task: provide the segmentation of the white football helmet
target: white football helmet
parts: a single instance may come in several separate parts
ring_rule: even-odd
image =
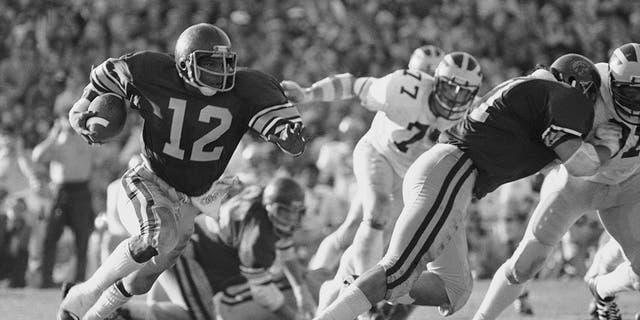
[[[483,77],[479,63],[474,57],[467,53],[463,52],[455,52],[446,54],[436,69],[434,75],[436,82],[434,94],[437,103],[430,103],[431,111],[437,116],[451,120],[455,120],[461,118],[467,110],[477,94]]]
[[[627,43],[615,49],[608,63],[609,69],[609,82],[615,110],[619,117],[624,121],[633,125],[640,125],[640,44],[636,43]]]
[[[414,50],[409,61],[408,66],[409,69],[419,70],[428,73],[429,75],[433,75],[435,69],[441,61],[445,54],[444,50],[436,46],[432,45],[424,45]]]

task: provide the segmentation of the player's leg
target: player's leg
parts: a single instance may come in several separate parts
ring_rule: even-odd
[[[354,247],[353,253],[355,254],[354,268],[355,274],[360,274],[367,270],[380,260],[384,252],[384,229],[390,222],[389,213],[394,184],[397,176],[388,161],[365,139],[361,139],[356,146],[353,153],[354,163],[354,172],[358,186],[358,191],[362,199],[363,217],[357,230],[351,246]]]
[[[449,145],[437,145],[419,157],[409,169],[405,177],[403,188],[405,206],[395,226],[387,253],[379,263],[362,275],[340,295],[338,299],[318,315],[317,319],[351,319],[368,310],[372,304],[384,299],[394,301],[406,295],[422,272],[426,270],[426,264],[438,257],[449,244],[456,230],[454,226],[460,226],[466,215],[466,211],[471,198],[471,192],[475,178],[475,172],[470,159],[457,148]]]
[[[308,266],[308,271],[323,269],[333,271],[339,262],[341,254],[352,242],[358,227],[362,218],[362,204],[360,196],[356,194],[356,197],[351,201],[349,210],[344,221],[337,229],[322,240],[316,252],[310,260]]]
[[[614,299],[617,293],[628,291],[640,291],[640,217],[638,213],[640,209],[640,202],[636,199],[640,191],[640,176],[626,181],[621,186],[622,192],[616,197],[618,205],[607,209],[603,209],[599,211],[600,218],[606,230],[619,244],[626,259],[611,272],[603,275],[596,276],[589,281],[589,286],[597,302],[597,311],[600,319],[619,319],[620,314]]]
[[[167,253],[174,249],[178,240],[178,234],[176,205],[179,201],[179,197],[175,190],[169,192],[170,188],[147,169],[141,165],[128,171],[123,177],[123,186],[128,196],[127,201],[120,204],[119,213],[128,231],[134,235],[128,238],[118,245],[114,251],[88,280],[73,287],[61,304],[59,317],[69,312],[81,316],[93,305],[103,292],[110,288],[109,292],[121,297],[127,289],[122,287],[122,283],[117,281],[143,267],[145,263],[155,256],[160,252]]]
[[[479,308],[474,315],[474,320],[489,319],[494,319],[518,298],[523,291],[525,283],[538,272],[557,243],[568,229],[585,211],[594,206],[594,194],[598,192],[598,184],[592,183],[579,179],[571,178],[563,167],[559,167],[548,173],[542,187],[540,199],[530,219],[523,238],[513,255],[495,273],[488,290]]]
[[[427,265],[428,271],[423,272],[414,284],[409,293],[409,297],[414,300],[416,305],[438,306],[442,315],[449,315],[458,310],[467,302],[471,294],[473,286],[473,279],[467,257],[468,251],[467,240],[464,225],[457,226],[457,231],[453,235],[449,243],[436,259]]]
[[[76,268],[74,282],[79,282],[84,280],[87,265],[87,261],[89,238],[94,229],[95,212],[94,212],[91,200],[91,194],[87,188],[88,186],[84,183],[72,187],[75,189],[69,191],[68,207],[69,213],[68,217],[70,226],[74,234],[75,246],[77,260],[76,261]]]
[[[587,281],[595,276],[607,274],[615,269],[625,259],[622,253],[620,246],[615,239],[614,239],[606,232],[602,232],[600,239],[600,246],[594,256],[591,264],[584,277],[584,280]]]
[[[178,215],[179,219],[176,219],[177,227],[171,227],[172,232],[176,229],[178,236],[177,243],[172,239],[162,239],[162,229],[160,233],[159,243],[173,243],[174,248],[159,246],[157,255],[147,262],[141,269],[137,270],[118,281],[104,292],[92,308],[85,314],[85,320],[101,319],[110,314],[127,301],[134,295],[139,295],[147,293],[161,274],[173,266],[184,250],[193,231],[194,222],[195,216],[200,212],[196,208],[188,204],[180,206]]]

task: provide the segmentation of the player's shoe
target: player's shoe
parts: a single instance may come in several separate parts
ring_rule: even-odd
[[[614,297],[601,298],[598,294],[596,290],[596,283],[595,278],[591,278],[588,282],[589,289],[594,298],[595,302],[596,315],[598,320],[621,320],[621,314]]]
[[[100,292],[93,294],[79,293],[77,285],[70,283],[63,283],[62,288],[63,299],[62,301],[57,316],[57,320],[80,320],[82,315],[87,312],[99,297]]]
[[[518,297],[514,302],[513,304],[516,311],[521,315],[533,315],[534,313],[532,307],[532,306],[529,300],[529,296],[528,292],[525,292],[519,296]]]

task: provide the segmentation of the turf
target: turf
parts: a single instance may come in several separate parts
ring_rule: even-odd
[[[542,320],[587,319],[586,309],[590,296],[583,282],[572,279],[572,281],[534,281],[530,287],[532,301],[535,313],[533,316],[518,316],[511,307],[499,319]],[[60,298],[60,292],[56,290],[42,290],[28,289],[18,290],[0,289],[0,320],[50,320],[55,319],[55,314]],[[480,281],[475,284],[474,291],[467,305],[461,310],[446,319],[470,319],[479,304],[488,285],[488,281]],[[623,312],[623,319],[633,320],[636,312],[640,312],[640,293],[630,293],[618,296],[618,302]],[[411,315],[411,320],[441,319],[435,308],[420,307]]]

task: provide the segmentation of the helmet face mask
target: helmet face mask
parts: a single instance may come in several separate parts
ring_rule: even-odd
[[[230,49],[231,44],[227,35],[221,29],[209,24],[199,24],[188,28],[181,34],[176,44],[176,50],[175,55],[177,68],[180,75],[187,84],[198,89],[203,94],[209,96],[219,92],[224,92],[233,89],[235,82],[235,77],[237,62],[237,54]]]
[[[436,93],[435,98],[440,102],[433,107],[439,116],[451,120],[455,120],[461,118],[467,110],[469,105],[477,94],[479,87],[477,86],[471,86],[457,83],[455,79],[449,79],[445,77],[439,77],[436,81]]]
[[[290,203],[274,202],[265,203],[265,207],[269,218],[278,234],[284,237],[291,236],[300,225],[302,218],[306,211],[306,208],[303,202],[299,201],[294,201]]]
[[[193,51],[187,58],[186,65],[190,74],[192,74],[192,81],[202,87],[208,87],[220,91],[227,91],[232,89],[235,83],[236,57],[236,53],[228,51],[224,48],[220,48],[214,51],[198,50]]]
[[[634,43],[628,43],[616,49],[613,53],[609,61],[609,72],[610,90],[616,113],[623,121],[633,125],[640,125],[640,44]]]
[[[460,52],[453,52],[444,57],[436,69],[435,74],[435,89],[433,95],[437,103],[430,103],[430,107],[435,116],[451,120],[456,120],[460,118],[465,114],[478,92],[482,79],[482,74],[479,64],[475,58],[468,53]]]

